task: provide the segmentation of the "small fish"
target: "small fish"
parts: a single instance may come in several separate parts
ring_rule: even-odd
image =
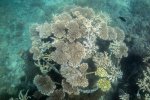
[[[118,18],[122,21],[126,22],[126,19],[124,17],[120,16]]]

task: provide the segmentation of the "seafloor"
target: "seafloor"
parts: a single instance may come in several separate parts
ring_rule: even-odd
[[[0,0],[0,100],[150,100],[150,0]],[[125,37],[123,41],[127,48],[127,56],[121,56],[119,60],[120,67],[119,67],[122,73],[122,77],[118,79],[116,83],[111,82],[111,89],[108,91],[102,91],[101,88],[93,92],[86,93],[81,91],[78,95],[71,94],[71,95],[64,91],[65,97],[63,98],[55,98],[60,95],[55,93],[54,97],[49,97],[41,92],[38,86],[40,84],[33,83],[34,78],[37,74],[39,75],[43,74],[35,64],[35,59],[33,59],[34,50],[31,54],[30,49],[33,46],[31,38],[32,37],[29,31],[32,24],[39,23],[37,24],[41,25],[46,22],[50,23],[53,19],[53,17],[58,15],[64,11],[66,7],[87,7],[92,9],[96,13],[104,13],[111,18],[111,23],[108,24],[112,27],[118,27],[124,31]],[[48,72],[48,76],[51,76],[52,79],[56,81],[57,89],[62,88],[60,84],[62,80],[65,75],[63,77],[57,74],[54,71]],[[110,40],[108,41],[99,40],[100,44],[96,43],[102,46],[99,47],[103,47],[101,51],[105,50],[107,44],[111,42]],[[90,66],[90,59],[85,59],[88,60],[88,65]],[[96,70],[89,67],[88,71],[92,70]],[[60,71],[60,66],[55,68]],[[55,64],[58,61],[54,58]],[[56,66],[62,65],[58,63]],[[91,89],[90,85],[88,88]]]

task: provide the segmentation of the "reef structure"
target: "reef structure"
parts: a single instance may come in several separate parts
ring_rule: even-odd
[[[44,95],[50,96],[55,94],[55,96],[58,91],[62,92],[60,94],[64,97],[63,93],[67,93],[69,95],[79,95],[81,92],[86,93],[97,91],[99,88],[102,92],[106,92],[110,90],[112,84],[116,84],[118,79],[122,77],[122,73],[120,69],[120,60],[124,57],[128,57],[128,49],[124,41],[125,36],[124,31],[117,27],[113,27],[109,24],[111,23],[111,18],[106,14],[102,12],[100,13],[94,13],[93,9],[86,7],[84,8],[76,6],[69,9],[64,10],[61,14],[55,15],[54,16],[51,22],[46,22],[42,24],[33,24],[30,29],[32,43],[32,47],[30,49],[30,53],[32,53],[35,64],[41,70],[41,74],[35,76],[33,82],[36,86],[39,91]],[[91,89],[87,89],[86,87],[90,86],[92,83],[88,77],[90,74],[94,77],[98,77]],[[60,82],[56,82],[52,75],[48,74],[52,71],[58,74],[61,78]],[[61,85],[61,88],[58,88],[57,85]],[[94,64],[90,64],[91,61]]]

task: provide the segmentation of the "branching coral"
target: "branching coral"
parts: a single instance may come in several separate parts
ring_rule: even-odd
[[[127,57],[128,55],[127,51],[128,53],[128,49],[125,43],[119,41],[115,41],[111,43],[109,47],[110,50],[115,56],[117,58]]]
[[[107,52],[103,52],[105,53],[98,53],[93,57],[93,61],[94,61],[97,67],[101,67],[106,68],[109,66],[112,66],[112,59],[111,61],[110,57]]]
[[[112,66],[108,68],[110,68],[109,71],[109,75],[107,76],[112,83],[115,83],[119,80],[117,79],[121,79],[123,75],[123,74],[120,69],[119,67],[116,67],[112,65]]]
[[[139,83],[137,83],[141,90],[143,90],[143,92],[146,91],[149,93],[150,93],[150,68],[148,66],[146,71],[143,71],[144,77],[143,79],[139,79],[138,82]]]
[[[144,58],[143,61],[145,64],[146,65],[142,66],[146,68],[144,69],[142,74],[144,75],[138,79],[137,84],[139,87],[139,92],[137,93],[139,97],[140,95],[140,97],[145,100],[149,100],[150,98],[150,64],[149,59],[150,57],[148,56]]]

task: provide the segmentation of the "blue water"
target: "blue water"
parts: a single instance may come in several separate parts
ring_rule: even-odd
[[[30,26],[34,23],[38,23],[40,24],[46,22],[50,22],[54,15],[60,14],[65,7],[72,6],[90,7],[97,13],[101,12],[106,13],[110,16],[111,20],[110,25],[114,27],[118,27],[122,29],[125,33],[126,37],[124,41],[127,45],[129,49],[127,58],[123,58],[121,66],[121,69],[124,75],[123,78],[122,83],[117,86],[106,94],[111,98],[104,98],[107,100],[117,100],[120,92],[118,92],[120,88],[130,95],[130,100],[137,100],[137,94],[139,89],[136,83],[138,78],[141,78],[142,72],[145,68],[141,68],[141,66],[144,66],[142,59],[150,55],[150,0],[0,0],[0,100],[9,100],[10,97],[17,98],[20,90],[24,90],[24,94],[29,89],[29,96],[32,96],[36,89],[33,83],[33,78],[36,74],[40,72],[38,68],[31,68],[34,64],[34,62],[29,62],[33,60],[32,56],[29,52],[32,42],[30,38],[31,36],[29,32]],[[69,100],[99,100],[103,94],[100,90],[91,94],[82,94],[74,98]],[[45,100],[46,97],[41,96],[40,100]],[[38,100],[34,96],[30,100]],[[29,70],[28,74],[32,73],[33,76],[26,75]],[[137,79],[133,82],[130,81],[135,78]],[[144,97],[144,93],[141,93],[142,97]],[[130,79],[125,82],[124,79]],[[135,71],[137,67],[139,71]],[[136,78],[134,75],[140,76]],[[150,94],[148,90],[146,93]],[[89,99],[85,98],[89,97]]]

